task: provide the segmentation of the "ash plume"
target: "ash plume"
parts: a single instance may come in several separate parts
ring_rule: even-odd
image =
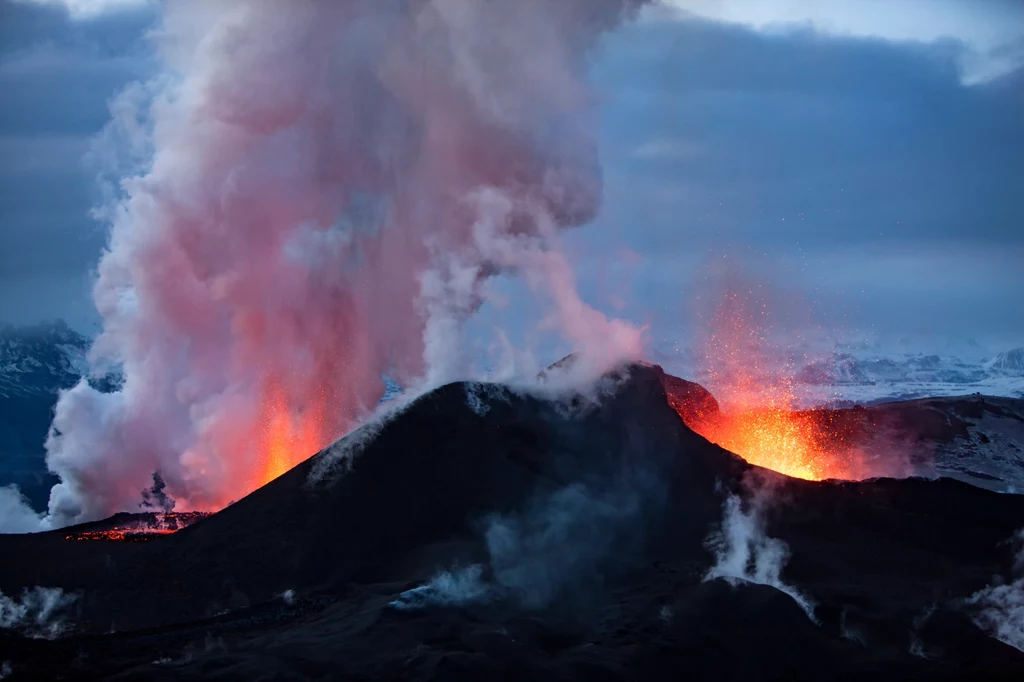
[[[594,372],[640,354],[640,331],[590,308],[576,292],[571,265],[558,248],[559,231],[588,222],[599,209],[603,181],[593,134],[594,98],[585,81],[586,59],[599,36],[633,14],[647,0],[250,0],[178,0],[168,4],[152,38],[164,71],[152,81],[132,86],[112,107],[116,118],[103,137],[97,158],[118,159],[110,202],[97,213],[110,222],[110,240],[98,267],[94,298],[104,325],[90,355],[95,369],[119,365],[126,377],[121,390],[104,395],[83,382],[61,395],[47,444],[49,468],[62,479],[52,491],[45,525],[58,526],[136,507],[152,472],[158,471],[179,508],[216,511],[338,438],[369,412],[384,393],[384,372],[405,386],[437,384],[463,373],[462,324],[489,299],[488,279],[498,274],[522,275],[537,297],[548,323],[583,353]]]
[[[153,485],[149,488],[141,491],[142,502],[139,508],[161,511],[165,513],[173,512],[176,502],[165,493],[166,484],[158,472],[154,472],[153,477]]]

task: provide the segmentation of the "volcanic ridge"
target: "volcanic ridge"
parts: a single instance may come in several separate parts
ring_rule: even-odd
[[[801,417],[801,424],[827,423],[843,446],[867,433],[898,430],[921,452],[938,453],[925,473],[921,454],[908,471],[929,477],[802,480],[756,466],[707,440],[690,426],[720,410],[712,394],[650,365],[634,365],[606,376],[587,393],[542,394],[494,384],[454,383],[422,396],[376,425],[365,426],[213,516],[145,513],[40,534],[0,536],[0,661],[7,679],[456,680],[864,679],[1017,680],[1024,678],[1024,653],[1014,646],[1014,611],[998,622],[1001,591],[1022,584],[1013,541],[1024,524],[1024,498],[970,484],[1021,475],[1005,460],[989,474],[963,460],[958,481],[944,476],[941,444],[981,444],[974,429],[987,418],[1017,424],[1024,410],[1020,400],[925,401]],[[138,530],[146,542],[77,541],[127,528]]]

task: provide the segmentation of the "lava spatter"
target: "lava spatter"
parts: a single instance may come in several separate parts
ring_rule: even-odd
[[[787,355],[787,350],[771,340],[770,315],[766,302],[751,288],[728,290],[710,318],[704,345],[701,365],[709,386],[718,402],[714,407],[680,412],[689,427],[709,440],[742,457],[749,462],[793,477],[812,480],[870,478],[873,474],[855,443],[856,422],[834,410],[799,410],[792,374],[779,359]]]

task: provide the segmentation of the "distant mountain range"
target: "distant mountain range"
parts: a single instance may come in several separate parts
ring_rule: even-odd
[[[1000,353],[993,359],[985,364],[988,371],[1014,376],[1024,376],[1024,348],[1017,348],[1012,350]]]
[[[977,393],[1007,397],[1024,397],[1024,347],[1000,353],[989,360],[967,361],[951,356],[913,354],[888,356],[880,355],[859,356],[848,352],[835,353],[826,359],[804,365],[795,375],[798,391],[808,403],[838,401],[867,404],[885,401],[941,396],[959,396]]]
[[[61,389],[69,388],[79,381],[85,368],[85,357],[90,343],[84,336],[74,331],[65,322],[59,321],[27,327],[0,326],[0,398],[10,398],[46,395],[55,395]]]
[[[954,397],[975,394],[1017,398],[1024,397],[1024,346],[1002,352],[988,358],[966,359],[951,355],[912,353],[886,353],[866,348],[822,353],[818,359],[809,360],[783,352],[769,362],[759,362],[766,378],[783,376],[792,381],[796,397],[803,406],[869,404],[898,400],[945,396]],[[654,352],[655,360],[677,375],[693,379],[716,393],[716,378],[702,371],[699,354],[691,350],[673,348],[669,351]]]
[[[0,485],[17,484],[37,509],[45,508],[50,488],[57,480],[46,471],[44,444],[60,389],[70,389],[80,380],[87,367],[86,356],[90,341],[61,320],[27,327],[0,326]],[[93,383],[102,390],[112,390],[120,383],[120,376],[109,376]]]

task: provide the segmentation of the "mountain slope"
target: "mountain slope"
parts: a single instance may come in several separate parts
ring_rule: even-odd
[[[994,358],[986,364],[986,369],[992,372],[996,372],[1013,376],[1024,376],[1024,348],[1017,348],[1000,353]]]
[[[14,679],[154,679],[675,680],[682,675],[699,679],[1021,679],[1024,654],[994,640],[973,624],[963,600],[1009,570],[1012,550],[1003,542],[1024,524],[1024,497],[996,494],[952,480],[884,480],[853,483],[798,481],[754,468],[689,431],[669,403],[657,368],[635,367],[622,380],[610,380],[598,405],[577,396],[547,399],[488,385],[452,384],[423,397],[379,428],[359,431],[221,512],[173,535],[142,544],[67,541],[62,532],[0,538],[0,581],[5,595],[36,585],[62,589],[78,597],[65,613],[71,636],[52,641],[0,636]],[[707,543],[717,530],[735,534],[760,565],[765,550],[779,570],[758,580],[787,583],[813,603],[813,621],[788,594],[768,585],[704,579],[728,540]],[[672,384],[703,400],[703,394],[687,384]]]

